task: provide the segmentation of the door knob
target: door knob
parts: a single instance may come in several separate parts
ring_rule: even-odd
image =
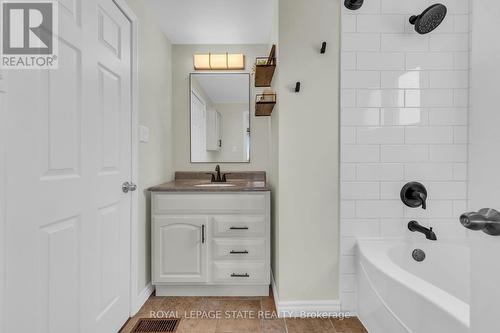
[[[473,230],[480,230],[487,234],[494,236],[500,236],[500,214],[497,210],[487,208],[483,208],[477,212],[473,212],[465,213],[460,216],[460,223],[468,229]]]
[[[122,184],[122,191],[125,193],[132,192],[137,190],[137,185],[132,183],[126,182]]]

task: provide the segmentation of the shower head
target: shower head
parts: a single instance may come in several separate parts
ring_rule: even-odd
[[[420,34],[427,34],[435,29],[441,24],[445,17],[447,13],[447,9],[445,5],[441,4],[434,4],[425,10],[418,16],[414,15],[410,17],[410,23],[415,26],[415,31]]]
[[[360,8],[363,4],[363,1],[365,0],[345,0],[344,3],[345,7],[351,10],[356,10]]]

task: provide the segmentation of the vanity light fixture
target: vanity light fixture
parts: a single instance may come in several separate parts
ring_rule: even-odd
[[[207,54],[196,54],[193,56],[194,66],[195,70],[245,70],[245,54],[232,54],[228,53],[222,54],[215,54],[209,53]]]

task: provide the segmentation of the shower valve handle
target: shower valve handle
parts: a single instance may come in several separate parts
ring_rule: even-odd
[[[426,189],[424,185],[420,183],[416,182],[410,182],[405,184],[401,190],[400,195],[402,202],[407,206],[413,208],[421,207],[423,209],[427,209],[427,202],[428,194]]]

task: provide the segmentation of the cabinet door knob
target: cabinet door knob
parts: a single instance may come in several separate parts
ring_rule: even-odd
[[[202,225],[202,244],[206,243],[205,242],[205,225]]]

